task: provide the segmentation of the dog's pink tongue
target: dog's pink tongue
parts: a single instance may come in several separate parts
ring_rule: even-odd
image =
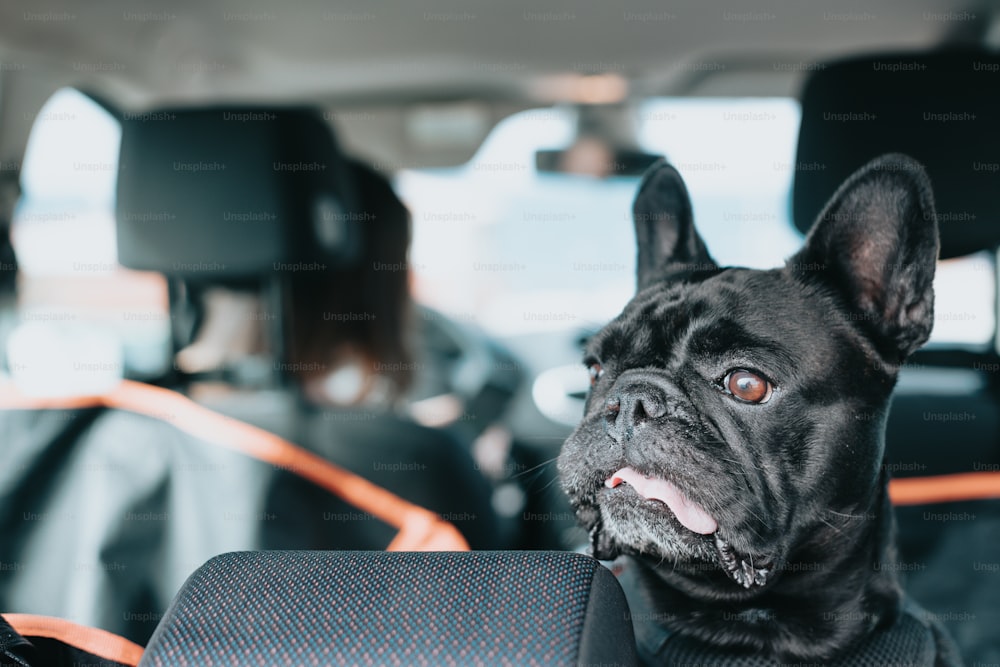
[[[702,507],[691,501],[675,486],[664,479],[647,477],[630,467],[626,467],[617,471],[605,481],[606,488],[615,488],[623,483],[628,484],[643,498],[664,502],[682,525],[693,532],[701,534],[710,534],[716,531],[718,527],[717,523]]]

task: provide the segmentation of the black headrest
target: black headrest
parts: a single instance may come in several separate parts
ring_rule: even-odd
[[[332,135],[332,129],[315,110],[299,108],[273,109],[215,108],[194,110],[164,110],[123,115],[116,216],[119,263],[129,268],[162,272],[195,281],[244,280],[283,270],[312,270],[320,266],[349,262],[358,249],[352,212],[356,209],[350,171]]]
[[[824,65],[811,75],[802,94],[802,115],[793,192],[793,218],[798,230],[807,231],[830,196],[849,175],[873,158],[891,152],[908,154],[923,164],[932,180],[941,235],[941,258],[959,256],[1000,245],[1000,111],[1000,57],[980,51],[949,51],[917,54],[892,54],[855,58]]]
[[[220,664],[261,665],[311,664],[398,665],[524,665],[637,664],[631,623],[623,591],[612,574],[594,559],[579,554],[548,552],[389,553],[385,552],[245,552],[222,555],[208,562],[188,579],[150,640],[140,665],[181,667]]]

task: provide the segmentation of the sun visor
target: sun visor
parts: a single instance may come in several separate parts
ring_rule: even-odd
[[[189,280],[214,282],[260,278],[275,271],[350,263],[357,252],[358,240],[351,213],[355,210],[350,171],[335,142],[332,131],[317,112],[307,109],[251,109],[216,108],[207,110],[163,110],[123,116],[116,212],[119,263],[131,269],[155,271]]]
[[[851,173],[873,158],[888,152],[907,153],[925,166],[933,185],[941,235],[941,258],[960,256],[1000,245],[1000,111],[1000,57],[980,51],[949,51],[932,53],[881,55],[850,59],[820,66],[808,79],[802,95],[802,119],[796,159],[793,192],[793,216],[796,227],[806,233],[830,196]]]

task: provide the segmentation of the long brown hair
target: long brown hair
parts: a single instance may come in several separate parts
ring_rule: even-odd
[[[413,366],[407,338],[411,323],[411,305],[408,286],[409,267],[407,259],[411,235],[409,212],[385,177],[367,165],[352,161],[351,168],[360,211],[351,215],[348,224],[357,226],[360,247],[356,259],[347,267],[334,267],[324,271],[294,273],[290,278],[286,302],[289,306],[288,357],[293,374],[303,383],[323,376],[347,361],[361,359],[370,379],[380,375],[387,378],[396,397],[411,383]]]

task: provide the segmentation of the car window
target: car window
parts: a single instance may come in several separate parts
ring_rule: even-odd
[[[576,113],[567,107],[525,111],[501,122],[469,163],[458,168],[403,171],[397,182],[414,215],[414,238],[411,260],[417,298],[457,318],[473,321],[497,336],[513,336],[554,329],[597,327],[618,313],[634,290],[635,247],[629,210],[639,178],[593,178],[536,172],[534,155],[537,150],[563,148],[572,141]],[[641,149],[663,155],[680,169],[692,198],[697,225],[716,261],[760,269],[778,266],[803,243],[791,221],[790,193],[794,171],[811,167],[794,163],[800,111],[796,100],[784,98],[662,98],[649,100],[635,110]],[[994,261],[984,254],[940,262],[936,282],[937,320],[930,344],[984,345],[993,341],[995,314]]]
[[[49,368],[52,383],[66,383],[66,375],[80,379],[81,387],[90,387],[88,377],[101,373],[142,378],[162,374],[170,360],[170,326],[166,282],[160,275],[126,270],[118,265],[115,237],[114,208],[121,129],[118,121],[92,99],[71,88],[57,91],[42,108],[32,128],[22,168],[22,195],[13,218],[12,237],[20,269],[18,308],[20,322],[31,327],[30,335],[20,337],[21,353],[33,354],[22,347],[44,339],[51,348],[52,340],[89,340],[92,348],[105,350],[101,357],[92,359],[77,349],[78,358],[64,360],[71,368]],[[32,382],[48,382],[44,377],[33,377]]]

